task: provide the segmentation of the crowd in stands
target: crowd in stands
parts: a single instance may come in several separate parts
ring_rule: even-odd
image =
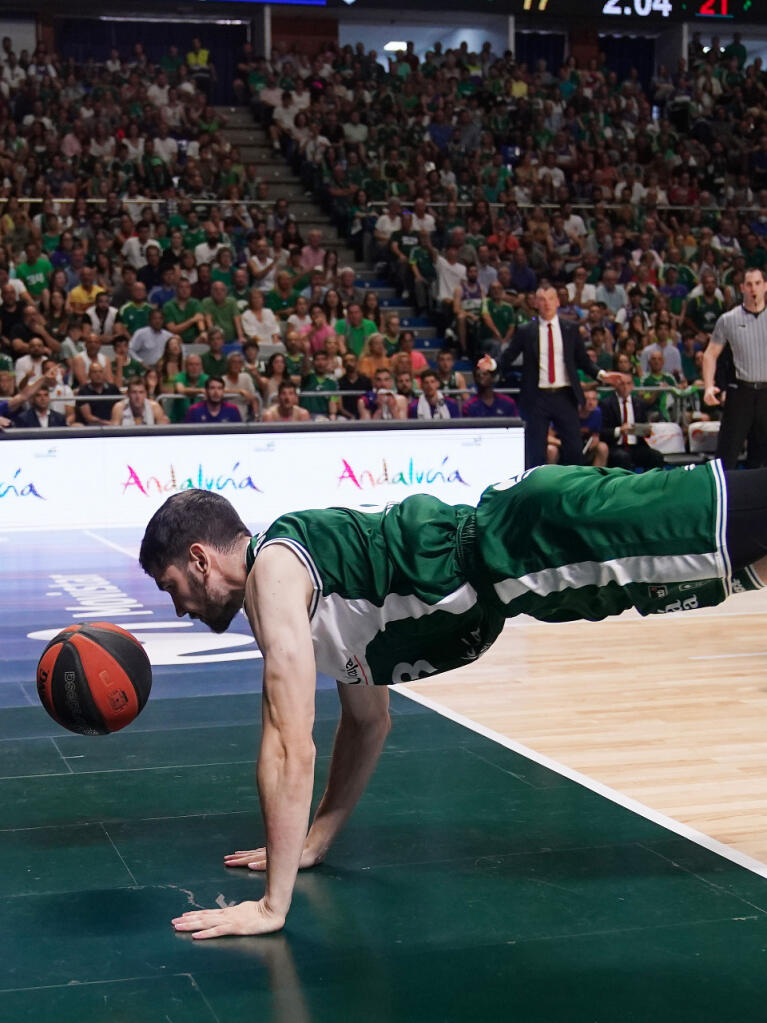
[[[656,418],[678,418],[682,391],[690,416],[716,415],[697,398],[703,351],[719,314],[739,301],[745,269],[767,266],[767,75],[736,34],[731,44],[704,49],[694,36],[688,58],[643,84],[634,70],[623,79],[599,56],[581,68],[572,57],[559,68],[518,63],[510,52],[433,49],[420,60],[410,44],[384,64],[361,43],[307,57],[282,47],[263,59],[244,46],[234,87],[342,236],[416,314],[412,325],[377,300],[375,287],[364,289],[317,228],[303,234],[287,199],[271,196],[269,183],[226,137],[226,119],[206,101],[214,68],[200,39],[186,57],[173,48],[154,66],[138,44],[128,59],[114,50],[104,62],[79,65],[37,49],[17,56],[8,37],[0,49],[0,402],[38,384],[22,408],[26,425],[52,425],[50,413],[85,425],[325,418],[418,418],[517,414],[515,403],[494,389],[515,388],[518,370],[503,357],[516,327],[536,316],[536,290],[543,284],[557,288],[560,317],[575,322],[599,367],[621,370],[643,388]],[[432,323],[444,344],[438,354],[417,349],[417,330]]]

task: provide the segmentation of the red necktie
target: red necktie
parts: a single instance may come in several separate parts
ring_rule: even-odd
[[[555,374],[554,351],[554,342],[552,325],[549,322],[548,327],[548,378],[549,384],[554,385],[556,377]]]
[[[628,418],[627,399],[623,397],[622,401],[623,407],[622,419],[623,425],[628,425]],[[628,434],[623,432],[622,443],[623,446],[628,446]]]

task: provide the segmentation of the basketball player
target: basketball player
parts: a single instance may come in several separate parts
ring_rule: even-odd
[[[187,912],[172,924],[201,938],[274,931],[284,926],[298,869],[319,863],[352,811],[374,769],[389,729],[387,685],[447,671],[474,661],[495,641],[506,619],[524,612],[544,621],[597,620],[635,606],[642,615],[716,605],[733,592],[760,588],[767,579],[767,470],[725,473],[718,461],[694,468],[633,474],[619,469],[543,466],[485,490],[477,507],[447,505],[430,496],[415,495],[378,513],[334,508],[285,514],[254,538],[224,497],[193,489],[171,496],[149,521],[140,551],[140,565],[172,599],[177,615],[200,619],[216,632],[224,632],[243,605],[263,656],[263,734],[258,763],[258,781],[267,847],[226,855],[226,866],[266,870],[265,897],[224,909]],[[314,770],[313,720],[316,671],[336,677],[342,710],[325,791],[309,827]]]

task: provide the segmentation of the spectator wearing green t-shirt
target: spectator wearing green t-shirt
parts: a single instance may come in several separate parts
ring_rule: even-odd
[[[125,336],[116,336],[112,342],[114,357],[111,364],[114,383],[121,391],[129,379],[136,376],[143,376],[145,370],[143,364],[132,356],[129,350],[129,338]]]
[[[498,281],[493,281],[490,286],[488,296],[482,300],[481,315],[482,326],[480,333],[480,343],[483,350],[492,351],[498,354],[506,347],[514,332],[517,320],[515,308],[504,300],[503,284]]]
[[[49,259],[41,255],[40,249],[36,242],[30,242],[25,246],[26,260],[16,265],[16,275],[23,283],[27,291],[32,295],[35,300],[39,300],[43,293],[47,288],[50,275],[53,271],[53,266]]]
[[[151,312],[154,307],[148,303],[146,289],[143,283],[136,281],[131,288],[131,300],[123,305],[119,310],[117,318],[118,322],[123,323],[131,336],[139,329],[148,325]]]
[[[217,258],[212,265],[212,269],[211,278],[213,282],[220,281],[226,284],[227,292],[231,291],[233,284],[233,274],[234,272],[232,250],[222,247],[219,251]]]
[[[724,60],[728,65],[734,57],[737,62],[737,69],[742,70],[746,62],[747,56],[747,51],[742,42],[742,33],[734,33],[732,42],[727,45],[724,50],[722,55]]]
[[[664,372],[664,357],[660,351],[654,351],[649,358],[649,374],[642,379],[642,386],[669,388],[670,389],[676,387],[676,382],[673,376]],[[659,413],[662,420],[671,421],[674,409],[674,396],[669,389],[668,393],[660,392],[646,393],[641,396],[648,406]]]
[[[226,373],[227,363],[227,357],[223,354],[224,340],[223,331],[219,328],[214,328],[208,332],[208,351],[202,355],[202,369],[209,376],[222,376]]]
[[[336,335],[346,347],[346,350],[351,351],[359,358],[367,338],[379,330],[373,321],[364,318],[361,305],[357,303],[352,303],[348,306],[346,318],[336,322],[335,327]]]
[[[200,224],[198,215],[195,210],[190,210],[187,219],[187,228],[183,238],[185,248],[193,251],[197,245],[205,241],[206,237],[206,232],[204,227]]]
[[[232,284],[230,291],[230,297],[236,301],[239,310],[241,314],[249,308],[251,291],[248,281],[248,272],[244,267],[240,267],[234,270]]]
[[[204,385],[208,378],[203,369],[203,359],[198,353],[192,353],[187,356],[184,371],[176,375],[174,382],[175,393],[179,396],[169,407],[169,417],[172,423],[184,422],[187,411],[191,403],[201,400],[204,396]]]
[[[416,315],[420,315],[424,311],[429,309],[432,304],[431,290],[433,284],[436,280],[436,271],[428,232],[422,231],[419,235],[419,244],[411,250],[409,260],[411,270],[413,277],[413,293]]]
[[[419,239],[417,231],[413,229],[413,214],[409,211],[403,211],[400,218],[401,224],[400,229],[393,231],[389,240],[389,251],[395,280],[404,298],[408,297],[405,293],[412,290],[412,271],[410,265],[410,258],[413,251],[419,244]]]
[[[684,322],[686,327],[695,330],[698,340],[703,340],[711,334],[718,319],[724,311],[724,304],[717,295],[717,284],[715,275],[709,271],[704,271],[701,277],[702,294],[689,298],[686,305]]]
[[[170,78],[174,80],[179,68],[184,62],[176,46],[170,46],[168,53],[164,55],[160,58],[160,66],[165,74]]]
[[[280,322],[286,322],[289,316],[295,312],[295,305],[301,289],[296,287],[292,277],[287,271],[281,271],[276,276],[274,288],[267,293],[265,301],[266,307],[272,310]]]
[[[323,349],[314,354],[313,361],[313,371],[303,378],[301,386],[301,392],[300,405],[308,410],[313,417],[328,417],[335,420],[338,412],[338,399],[310,396],[310,392],[338,392],[338,386],[334,377],[328,375],[328,355]]]
[[[181,337],[184,343],[193,343],[205,329],[207,325],[201,302],[191,296],[192,286],[188,279],[181,277],[178,283],[175,297],[163,305],[162,310],[167,329]]]
[[[242,328],[240,312],[236,300],[228,296],[227,286],[221,281],[217,281],[212,284],[210,297],[203,300],[202,305],[202,311],[205,316],[208,330],[218,328],[222,330],[226,342],[238,341],[242,344],[246,340]]]

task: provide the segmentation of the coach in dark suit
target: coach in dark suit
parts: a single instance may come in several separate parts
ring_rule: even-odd
[[[558,319],[557,312],[559,305],[556,290],[551,287],[541,287],[536,295],[539,318],[517,329],[501,360],[502,372],[507,376],[513,363],[521,353],[523,357],[520,402],[525,421],[525,467],[529,468],[546,463],[546,444],[549,425],[553,423],[561,442],[560,464],[583,464],[582,443],[578,407],[585,401],[577,372],[578,368],[596,380],[614,385],[622,378],[622,374],[605,372],[589,359],[577,325]]]
[[[50,400],[50,394],[47,384],[42,384],[32,398],[30,408],[16,416],[14,420],[14,425],[19,428],[64,427],[68,426],[66,418],[63,414],[49,408]]]
[[[608,466],[628,469],[641,468],[658,468],[664,465],[662,454],[650,447],[644,437],[639,435],[642,426],[648,424],[648,407],[637,395],[633,394],[633,380],[625,375],[616,386],[616,393],[606,396],[600,404],[602,411],[602,427],[600,438],[609,445]]]

